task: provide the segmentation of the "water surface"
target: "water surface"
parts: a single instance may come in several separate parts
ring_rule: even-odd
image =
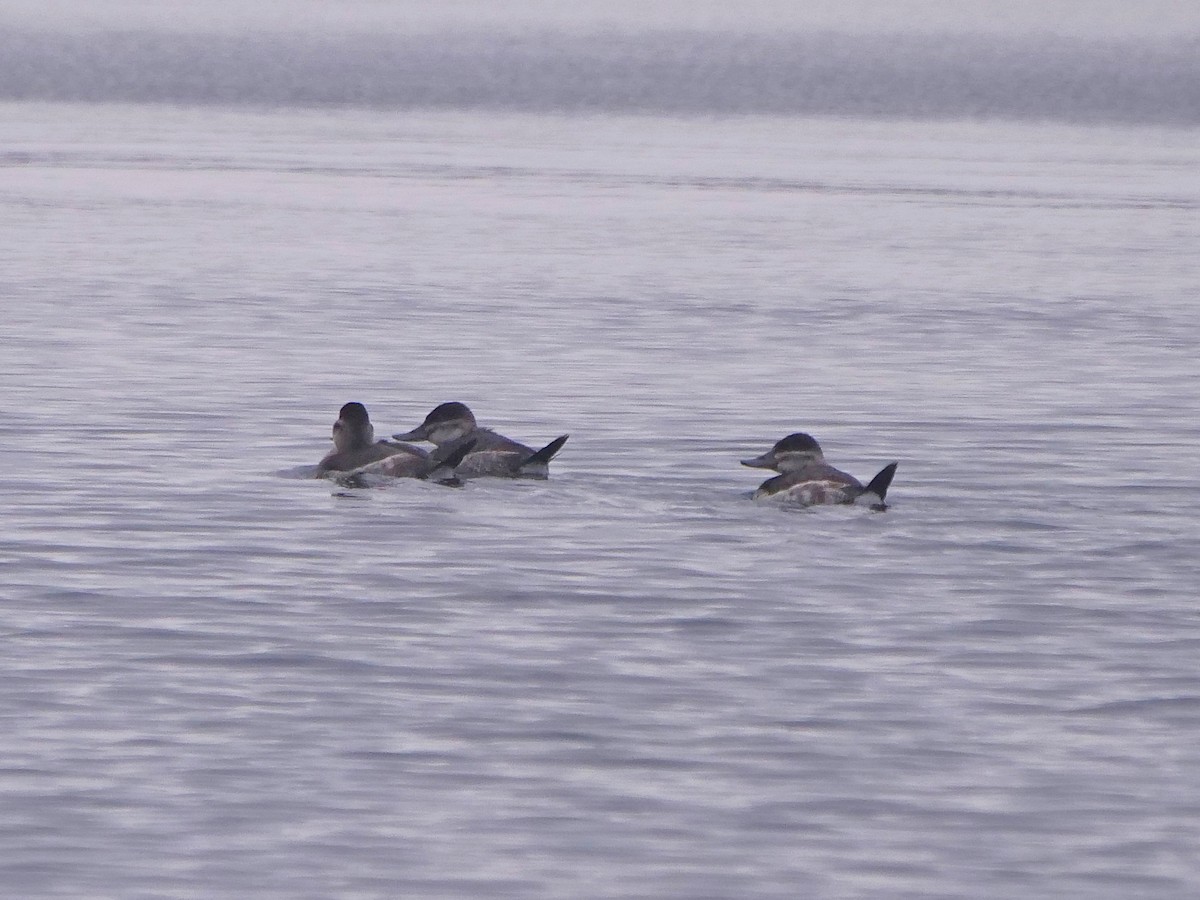
[[[0,867],[14,897],[75,897],[1192,897],[1200,884],[1198,784],[1197,444],[1197,143],[1191,130],[760,117],[707,118],[9,104],[0,164],[3,522]],[[442,400],[467,401],[482,421],[535,445],[571,433],[547,483],[474,482],[459,491],[409,480],[366,491],[299,476],[324,453],[338,406],[364,401],[382,433],[409,429]],[[794,429],[815,433],[833,462],[864,478],[896,459],[891,511],[761,509],[747,499],[762,474],[736,464]]]

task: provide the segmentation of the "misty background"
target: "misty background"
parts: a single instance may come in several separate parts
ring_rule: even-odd
[[[1200,4],[1163,2],[939,3],[608,3],[585,7],[559,2],[488,3],[334,2],[260,3],[37,3],[19,0],[0,13],[0,99],[278,106],[354,106],[714,114],[770,113],[929,118],[993,118],[1192,126],[1200,122]]]

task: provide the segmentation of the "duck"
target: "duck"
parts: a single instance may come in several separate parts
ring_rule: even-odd
[[[458,448],[461,452],[445,455],[443,459],[435,460],[424,450],[410,444],[375,440],[374,429],[365,406],[359,402],[348,402],[342,406],[332,429],[334,448],[319,462],[316,473],[318,477],[329,475],[376,475],[423,478],[447,482],[454,482],[453,468],[471,448],[466,446]]]
[[[425,441],[436,445],[429,457],[438,466],[461,451],[468,441],[473,444],[455,470],[457,477],[467,479],[487,476],[544,479],[549,475],[548,465],[570,436],[562,435],[538,450],[478,425],[474,415],[466,404],[454,401],[439,404],[428,414],[420,425],[410,431],[393,435],[393,439],[399,441]]]
[[[804,507],[823,504],[853,504],[860,501],[869,504],[873,510],[880,511],[887,509],[885,498],[898,464],[894,462],[886,466],[865,486],[853,476],[827,463],[819,443],[810,434],[798,432],[786,436],[774,444],[770,450],[755,458],[740,461],[746,467],[770,469],[782,473],[763,482],[753,494],[753,500],[781,502]]]

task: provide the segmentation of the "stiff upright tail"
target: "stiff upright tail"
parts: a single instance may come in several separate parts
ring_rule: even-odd
[[[562,435],[549,443],[544,447],[534,453],[520,464],[519,469],[529,466],[549,463],[553,458],[561,449],[568,439],[569,435]]]
[[[460,486],[461,482],[455,473],[455,469],[474,448],[476,444],[476,440],[469,440],[464,442],[433,468],[424,478],[441,484],[453,486]]]
[[[872,499],[870,495],[878,498],[877,502],[872,502],[871,508],[880,511],[886,509],[885,498],[897,468],[898,463],[891,463],[883,468],[879,473],[875,475],[863,491],[863,496]]]

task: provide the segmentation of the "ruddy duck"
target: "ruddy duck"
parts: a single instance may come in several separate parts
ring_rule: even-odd
[[[743,466],[772,469],[782,473],[762,483],[753,495],[754,499],[779,501],[805,506],[821,504],[851,504],[860,499],[871,504],[872,510],[886,510],[885,497],[898,464],[892,463],[882,469],[865,487],[856,478],[826,463],[820,446],[814,438],[804,433],[793,433],[779,441],[767,452],[756,458],[741,461]]]
[[[363,404],[356,402],[344,404],[332,429],[334,449],[319,462],[317,474],[321,476],[331,472],[353,472],[369,467],[370,473],[400,477],[427,477],[436,466],[425,451],[409,444],[375,441],[373,425]]]
[[[428,414],[421,425],[408,432],[392,436],[399,441],[428,441],[437,446],[429,458],[439,465],[461,449],[468,440],[475,444],[455,470],[460,479],[487,476],[548,478],[548,464],[566,442],[568,435],[562,435],[538,451],[486,428],[479,428],[471,410],[461,402],[447,402],[438,406]]]

